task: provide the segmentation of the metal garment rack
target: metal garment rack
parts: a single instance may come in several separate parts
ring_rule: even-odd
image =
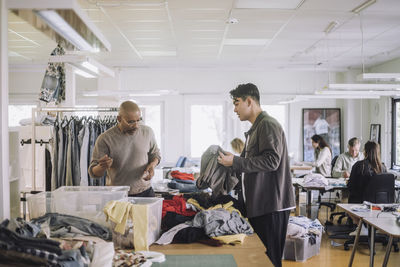
[[[31,140],[36,140],[36,127],[35,122],[36,116],[38,113],[45,112],[54,112],[58,113],[69,112],[80,112],[84,111],[91,112],[116,112],[120,109],[116,108],[102,107],[94,108],[96,107],[81,107],[77,108],[71,107],[40,107],[38,108],[33,108],[32,111],[32,125],[31,123],[32,131],[32,135]],[[31,178],[33,183],[32,186],[32,190],[36,192],[36,170],[35,165],[36,145],[32,145],[32,178]]]

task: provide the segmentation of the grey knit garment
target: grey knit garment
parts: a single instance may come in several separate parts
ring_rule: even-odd
[[[253,234],[253,230],[249,223],[235,211],[230,212],[222,208],[212,210],[203,210],[196,214],[192,222],[192,227],[203,227],[207,236],[213,237],[227,235],[239,234],[243,233],[248,235]]]
[[[235,186],[239,181],[231,167],[226,167],[222,165],[217,162],[218,154],[219,151],[224,152],[221,147],[216,145],[212,145],[202,154],[201,160],[200,175],[196,182],[197,187],[200,189],[204,189],[210,187],[212,190],[212,195],[214,198],[220,195],[225,195],[229,193]]]

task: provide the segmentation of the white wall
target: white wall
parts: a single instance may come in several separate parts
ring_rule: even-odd
[[[311,93],[327,84],[329,74],[322,72],[315,73],[311,72],[277,71],[254,69],[228,69],[208,68],[172,69],[155,68],[151,69],[139,68],[141,69],[125,69],[121,70],[121,90],[159,90],[168,89],[177,90],[183,94],[217,94],[221,93],[226,94],[240,83],[244,83],[251,82],[257,85],[262,93],[292,94]]]
[[[124,69],[119,72],[116,79],[105,78],[95,79],[84,79],[77,77],[77,104],[96,104],[100,106],[117,106],[122,99],[107,96],[99,98],[80,96],[79,90],[159,90],[164,89],[177,90],[182,94],[157,97],[140,97],[134,98],[143,104],[151,102],[162,102],[164,109],[162,116],[164,120],[163,145],[164,162],[175,162],[178,157],[186,154],[187,140],[184,130],[188,115],[185,109],[185,103],[190,99],[196,98],[209,99],[213,101],[217,100],[224,104],[226,108],[227,128],[226,141],[236,136],[241,136],[243,131],[243,124],[239,122],[233,111],[229,97],[229,91],[239,83],[252,82],[256,84],[262,93],[261,104],[277,104],[278,99],[267,94],[286,94],[290,95],[311,93],[316,89],[324,87],[328,82],[326,73],[291,72],[260,70],[244,70],[232,69],[228,70],[212,69],[142,69]],[[287,127],[289,151],[295,152],[296,159],[302,160],[302,108],[341,108],[342,134],[342,152],[346,147],[347,139],[355,136],[360,137],[364,143],[369,137],[369,128],[371,123],[380,123],[382,127],[382,157],[386,164],[390,164],[390,99],[386,98],[378,100],[316,100],[293,103],[288,106],[288,129]],[[30,93],[31,101],[36,101],[44,73],[43,71],[24,71],[10,72],[10,92],[13,97],[10,102],[17,101],[16,97],[23,98],[19,93]],[[354,81],[360,70],[354,70],[336,76],[340,82]],[[383,65],[376,67],[383,70],[400,65],[399,61],[395,62],[389,62],[387,66]],[[374,114],[374,108],[378,104],[379,115]],[[331,76],[331,82],[337,79]]]

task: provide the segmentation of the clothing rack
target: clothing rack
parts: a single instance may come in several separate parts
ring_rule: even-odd
[[[32,108],[32,135],[31,140],[36,140],[36,127],[35,122],[36,116],[38,113],[45,112],[54,112],[58,113],[69,112],[81,112],[85,111],[90,112],[116,112],[120,109],[113,107],[81,107],[77,108],[73,107],[40,107],[36,108]],[[35,157],[36,153],[35,149],[36,145],[32,145],[32,182],[33,187],[32,190],[36,192],[36,178],[35,163],[36,161]]]

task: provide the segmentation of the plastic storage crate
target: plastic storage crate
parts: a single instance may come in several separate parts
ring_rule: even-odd
[[[55,212],[54,202],[52,197],[52,193],[50,192],[42,192],[40,193],[28,196],[27,199],[28,210],[29,218],[32,219],[45,215],[47,213],[51,212]]]
[[[311,237],[299,238],[286,238],[285,246],[283,255],[283,259],[302,262],[313,256],[318,255],[320,251],[321,237],[321,235],[320,235],[316,237],[316,242],[313,244],[311,244],[309,238]]]
[[[135,248],[135,250],[148,250],[148,247],[152,244],[159,238],[161,231],[162,206],[163,200],[162,198],[135,197],[129,197],[128,201],[134,205],[134,208],[139,208],[138,212],[134,212],[133,221],[128,219],[124,235],[114,231],[115,224],[111,222],[113,233],[113,241],[116,248]],[[142,225],[139,227],[134,227],[138,222]]]
[[[28,197],[28,209],[30,214],[30,218],[35,218],[42,215],[47,212],[53,212],[85,218],[104,225],[108,225],[103,210],[106,203],[112,200],[126,200],[128,196],[129,186],[63,186],[51,192],[43,192],[33,196]]]

